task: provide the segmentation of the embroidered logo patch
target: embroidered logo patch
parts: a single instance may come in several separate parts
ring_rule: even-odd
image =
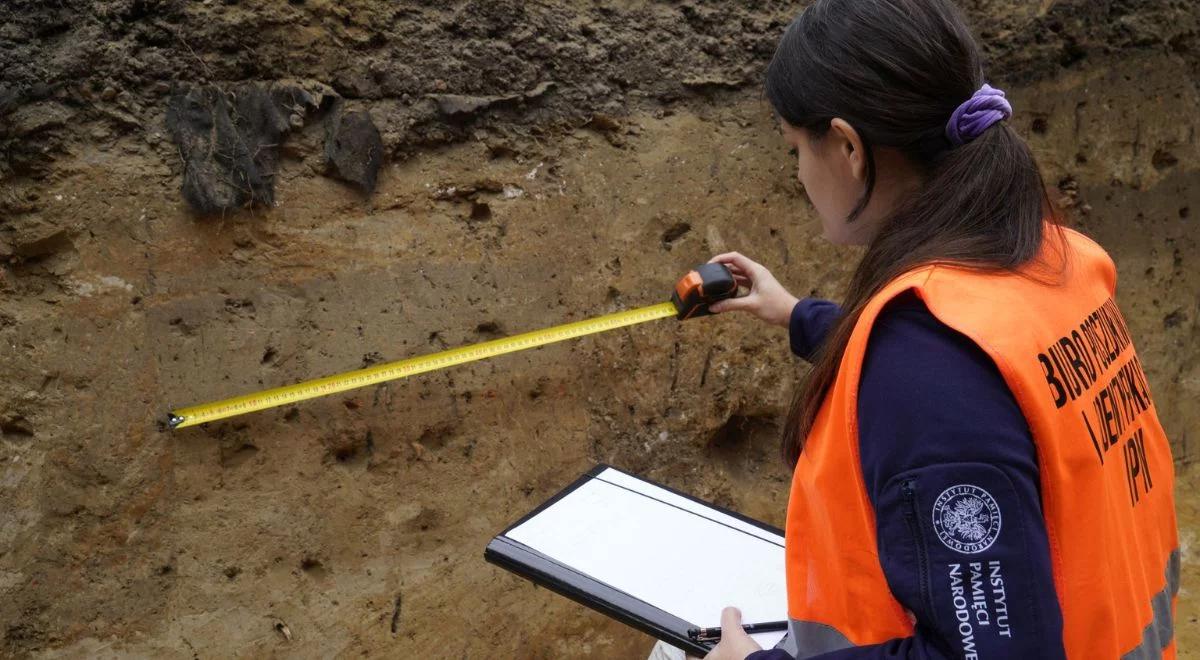
[[[1001,526],[1001,513],[995,499],[985,490],[974,485],[960,484],[946,489],[938,497],[933,506],[933,528],[944,545],[953,550],[966,554],[974,554],[984,551],[993,544],[998,537]]]

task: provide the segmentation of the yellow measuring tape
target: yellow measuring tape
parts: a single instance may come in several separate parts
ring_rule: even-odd
[[[310,399],[479,360],[663,318],[677,316],[677,308],[673,302],[666,303],[620,312],[448,350],[311,380],[209,403],[173,410],[168,415],[167,426],[173,430]]]

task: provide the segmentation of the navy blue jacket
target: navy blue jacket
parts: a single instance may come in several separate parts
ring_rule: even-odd
[[[860,454],[865,485],[876,512],[878,547],[884,573],[893,594],[917,618],[913,637],[819,655],[820,660],[990,658],[1063,658],[1062,621],[1052,576],[1047,535],[1041,505],[1037,456],[1027,422],[992,360],[969,339],[939,322],[915,295],[902,295],[884,309],[872,330],[862,371],[858,404]],[[790,337],[793,352],[809,360],[842,310],[834,303],[809,298],[797,304],[791,316]],[[963,546],[964,534],[946,532],[945,510],[962,505],[964,515],[999,515],[999,534]],[[746,660],[786,660],[791,657],[781,649],[751,653]],[[971,511],[983,501],[987,510]]]

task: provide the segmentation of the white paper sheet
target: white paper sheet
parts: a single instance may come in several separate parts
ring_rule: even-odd
[[[508,537],[615,588],[696,625],[706,627],[719,626],[721,609],[729,604],[740,608],[745,623],[783,620],[787,619],[783,538],[610,468],[508,533]],[[770,648],[782,637],[782,633],[765,633],[754,636],[764,648]]]
[[[784,637],[786,631],[781,631],[777,632],[772,632],[753,634],[751,636],[762,649],[769,649],[774,648],[777,643]]]

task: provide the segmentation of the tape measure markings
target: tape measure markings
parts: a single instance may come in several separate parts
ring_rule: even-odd
[[[448,350],[307,381],[205,404],[174,410],[169,414],[170,428],[181,428],[371,385],[501,355],[654,320],[676,316],[677,310],[673,302],[666,303],[620,312]]]

